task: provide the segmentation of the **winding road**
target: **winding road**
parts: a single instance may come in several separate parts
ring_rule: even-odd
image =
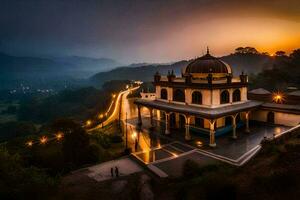
[[[120,109],[125,110],[122,107],[123,103],[120,103],[125,101],[127,97],[130,93],[131,92],[138,89],[141,86],[135,86],[137,87],[130,88],[126,90],[119,93],[114,104],[114,109],[112,113],[105,121],[93,128],[87,130],[87,132],[89,132],[100,129],[105,126],[113,122],[118,119],[119,119]],[[123,116],[123,111],[122,114]]]

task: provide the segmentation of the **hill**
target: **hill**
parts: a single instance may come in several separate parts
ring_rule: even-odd
[[[117,61],[111,59],[105,58],[95,58],[75,56],[67,57],[55,57],[51,58],[31,57],[25,57],[13,56],[2,53],[0,53],[0,72],[2,75],[8,75],[17,78],[23,78],[25,77],[34,78],[37,74],[47,76],[53,75],[64,74],[73,76],[81,72],[83,77],[84,75],[107,70],[120,65]]]
[[[101,84],[106,81],[117,78],[121,80],[133,80],[152,81],[154,73],[158,71],[162,74],[167,74],[168,70],[173,70],[177,75],[181,75],[181,70],[186,66],[193,60],[181,60],[183,61],[176,62],[172,64],[162,64],[164,65],[158,64],[146,65],[135,67],[120,67],[110,71],[106,72],[102,72],[98,73],[91,77],[92,81],[98,84]],[[261,54],[243,54],[236,53],[225,56],[219,58],[232,66],[235,75],[239,75],[243,71],[247,73],[257,73],[266,68],[270,68],[272,65],[272,59],[270,56]]]
[[[79,79],[84,79],[100,71],[105,71],[112,68],[121,65],[116,61],[111,59],[103,58],[94,58],[74,56],[68,57],[55,57],[51,58],[29,57],[25,57],[13,56],[2,53],[0,53],[0,80],[1,84],[0,89],[14,89],[19,86],[24,84],[29,85],[32,87],[36,86],[51,87],[57,86],[62,87],[68,82],[83,82]]]

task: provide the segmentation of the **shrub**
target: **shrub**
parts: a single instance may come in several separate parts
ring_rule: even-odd
[[[56,188],[58,182],[58,178],[53,178],[47,175],[44,170],[39,169],[35,167],[29,167],[27,168],[23,166],[20,157],[16,154],[12,155],[7,152],[3,150],[0,150],[0,199],[44,199],[54,192]]]
[[[106,149],[110,148],[111,144],[110,141],[111,143],[111,141],[108,135],[104,134],[94,134],[96,135],[92,135],[91,137],[95,142],[101,146]]]
[[[266,190],[269,192],[277,192],[286,191],[291,189],[296,186],[297,180],[297,176],[295,176],[292,172],[283,170],[284,171],[277,171],[265,176],[258,176],[254,178],[254,185],[262,190]]]
[[[219,173],[218,174],[214,174],[210,176],[206,177],[206,178],[203,182],[204,186],[206,199],[210,200],[221,199],[228,199],[233,200],[237,199],[237,186],[228,178]]]
[[[119,143],[123,142],[122,136],[118,135],[111,135],[110,137],[110,141],[113,143]]]

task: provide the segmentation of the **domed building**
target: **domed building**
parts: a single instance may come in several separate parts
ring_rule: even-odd
[[[237,77],[233,77],[233,71],[231,66],[223,61],[211,55],[207,48],[207,54],[194,60],[182,69],[182,73],[179,78],[171,70],[165,77],[158,72],[154,75],[155,99],[139,99],[135,101],[139,111],[139,124],[143,124],[140,111],[141,107],[146,107],[150,110],[151,123],[154,127],[153,115],[155,115],[160,122],[164,122],[165,134],[170,134],[172,128],[185,130],[184,138],[189,141],[192,137],[191,131],[195,134],[206,134],[210,139],[209,145],[213,147],[217,145],[214,137],[231,133],[233,138],[237,138],[236,129],[241,127],[245,127],[246,132],[250,132],[249,121],[249,113],[262,104],[261,102],[248,100],[247,93],[248,77],[243,73]]]

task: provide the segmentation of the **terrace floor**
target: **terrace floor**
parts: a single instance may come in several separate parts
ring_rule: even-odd
[[[232,159],[237,159],[250,150],[259,145],[264,138],[272,138],[273,136],[289,129],[290,127],[283,126],[279,125],[272,125],[250,122],[250,133],[246,133],[243,127],[237,130],[237,139],[232,139],[231,133],[225,134],[216,138],[216,142],[217,146],[214,148],[208,147],[209,141],[209,137],[205,135],[199,133],[191,132],[192,140],[190,141],[185,141],[184,136],[185,133],[184,130],[171,130],[171,134],[167,135],[164,134],[164,127],[161,122],[157,121],[157,125],[152,131],[150,128],[150,119],[147,117],[143,117],[143,124],[141,128],[136,128],[137,118],[135,118],[128,120],[128,133],[137,135],[135,139],[131,138],[132,139],[131,144],[133,148],[133,151],[139,152],[140,151],[148,152],[152,149],[158,149],[155,151],[159,152],[163,151],[160,147],[164,146],[173,142],[179,142],[194,149],[200,149]],[[168,154],[164,152],[158,155],[154,156],[156,159],[159,157],[165,158]],[[173,154],[178,154],[177,150],[169,150],[169,154]],[[150,162],[153,162],[151,155],[150,157]],[[172,145],[167,145],[172,147]]]

